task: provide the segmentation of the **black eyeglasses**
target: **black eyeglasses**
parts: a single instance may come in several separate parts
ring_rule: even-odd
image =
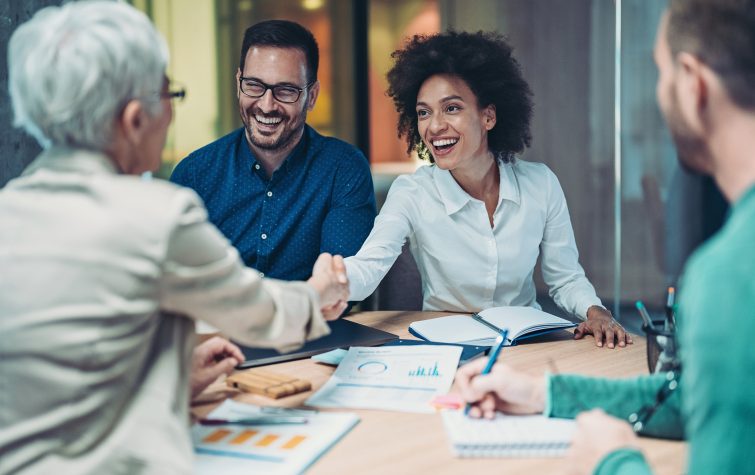
[[[174,99],[178,102],[182,102],[186,96],[186,91],[182,86],[182,88],[166,92],[160,93],[160,98],[170,99],[170,100]]]
[[[186,89],[184,85],[178,82],[174,81],[170,79],[166,76],[164,80],[167,85],[167,91],[158,93],[161,99],[167,99],[171,100],[175,99],[178,103],[184,100],[186,96]]]
[[[666,373],[666,380],[658,392],[654,403],[644,406],[636,412],[629,415],[628,420],[635,432],[640,432],[644,427],[652,416],[658,409],[678,387],[678,371],[670,371]]]
[[[254,98],[259,98],[265,95],[267,90],[271,90],[274,98],[278,101],[284,103],[294,103],[298,101],[303,91],[304,91],[313,85],[315,81],[310,82],[302,88],[291,85],[269,85],[258,80],[244,77],[239,77],[239,88],[244,95]]]

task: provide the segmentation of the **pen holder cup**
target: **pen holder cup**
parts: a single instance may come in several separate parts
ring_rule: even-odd
[[[642,329],[646,337],[646,351],[648,367],[650,373],[662,372],[675,370],[679,368],[679,364],[675,332],[673,331],[643,325]]]

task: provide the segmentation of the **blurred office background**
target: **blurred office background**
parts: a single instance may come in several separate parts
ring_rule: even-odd
[[[283,18],[299,22],[314,32],[320,46],[321,94],[308,122],[322,133],[335,136],[361,147],[373,166],[377,196],[383,196],[396,174],[409,173],[421,165],[396,136],[396,114],[386,92],[385,74],[392,64],[390,55],[409,35],[434,33],[451,28],[458,30],[498,30],[509,37],[536,98],[532,147],[522,158],[547,163],[559,177],[568,201],[582,264],[604,301],[627,324],[637,319],[627,308],[638,299],[660,312],[668,284],[675,284],[685,258],[696,245],[719,227],[726,206],[710,181],[686,175],[676,164],[675,151],[655,101],[656,70],[652,58],[656,27],[666,2],[642,0],[261,0],[131,0],[136,7],[146,12],[166,37],[171,51],[170,76],[187,87],[187,101],[177,105],[164,156],[163,176],[168,176],[174,164],[187,154],[240,126],[235,95],[235,77],[243,31],[251,24],[264,19]],[[19,173],[36,152],[34,144],[10,128],[10,109],[7,98],[7,66],[3,57],[1,133],[3,137],[0,186]],[[10,2],[0,1],[0,24],[4,46],[13,28],[43,5],[61,3],[57,1]],[[540,281],[539,286],[546,301],[547,288]]]

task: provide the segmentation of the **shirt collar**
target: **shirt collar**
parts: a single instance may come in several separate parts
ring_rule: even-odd
[[[748,190],[743,193],[735,203],[731,207],[733,211],[746,206],[752,201],[755,201],[755,185],[751,185]]]
[[[471,198],[458,184],[448,170],[442,169],[433,164],[433,176],[436,183],[439,194],[448,215],[454,214],[466,205]]]
[[[437,188],[441,199],[448,215],[454,214],[466,205],[472,198],[459,185],[448,170],[441,169],[434,164],[433,176],[437,184]],[[518,181],[513,168],[513,163],[504,163],[499,161],[500,182],[499,187],[499,198],[498,205],[500,205],[502,200],[506,200],[511,201],[518,205],[520,204],[520,190]]]
[[[92,174],[118,174],[119,172],[116,167],[111,158],[100,152],[89,150],[72,148],[61,146],[55,146],[45,150],[24,170],[23,174],[27,175],[41,169],[45,169],[60,172],[78,172]]]
[[[499,164],[500,177],[499,204],[504,200],[510,201],[520,206],[521,198],[521,192],[518,180],[515,171],[515,161],[505,163],[501,161]],[[512,160],[516,160],[514,157]]]
[[[299,162],[307,155],[308,145],[311,140],[311,136],[314,131],[311,127],[305,124],[304,131],[300,140],[291,153],[284,161],[280,168],[285,168],[286,171],[290,170],[292,166]],[[245,130],[242,126],[241,131],[241,141],[240,145],[242,154],[249,162],[252,166],[256,165],[258,161],[249,144],[246,135]]]

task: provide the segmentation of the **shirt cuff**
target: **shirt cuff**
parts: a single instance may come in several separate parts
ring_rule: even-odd
[[[544,380],[545,388],[545,395],[544,408],[543,415],[547,417],[551,417],[552,409],[551,384],[551,377],[550,373],[546,372],[544,376],[545,382]]]
[[[590,308],[594,306],[600,307],[607,311],[609,310],[603,305],[601,300],[597,297],[593,300],[587,301],[586,303],[582,303],[581,307],[576,310],[578,310],[577,315],[581,320],[585,321],[587,318],[587,313]]]

